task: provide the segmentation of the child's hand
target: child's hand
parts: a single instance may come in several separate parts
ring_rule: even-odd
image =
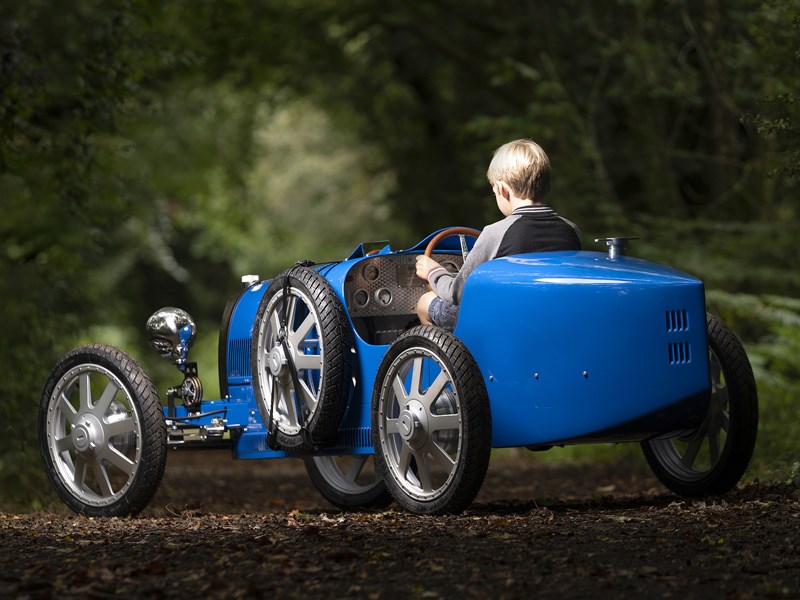
[[[416,257],[416,275],[423,280],[427,281],[428,274],[431,270],[440,266],[439,263],[431,258],[424,255],[420,255]]]

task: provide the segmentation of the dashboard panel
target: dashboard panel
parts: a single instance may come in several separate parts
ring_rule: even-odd
[[[382,317],[398,315],[415,315],[418,299],[428,290],[427,283],[416,276],[416,254],[392,254],[368,258],[355,264],[346,277],[344,289],[348,312],[353,319],[368,317]],[[456,273],[464,263],[460,254],[435,254],[434,259],[451,272]]]

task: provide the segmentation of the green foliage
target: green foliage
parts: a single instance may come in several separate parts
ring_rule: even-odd
[[[0,38],[0,91],[0,196],[4,218],[0,224],[0,296],[3,300],[2,336],[7,342],[0,349],[0,359],[10,375],[0,382],[0,487],[6,495],[24,495],[41,479],[35,432],[35,418],[40,390],[48,371],[74,331],[111,312],[107,290],[100,289],[94,272],[102,265],[129,251],[129,240],[118,237],[121,224],[145,214],[147,206],[127,193],[115,174],[98,165],[98,156],[109,150],[102,145],[103,137],[116,129],[116,116],[137,103],[142,91],[139,84],[150,65],[157,63],[143,4],[134,9],[125,2],[96,2],[87,0],[56,7],[38,2],[16,4],[5,7]]]
[[[759,11],[760,21],[752,25],[751,34],[761,48],[769,52],[770,60],[763,67],[769,73],[768,83],[758,104],[754,109],[743,116],[743,121],[756,127],[757,131],[768,140],[780,157],[776,165],[776,172],[794,177],[800,176],[800,150],[797,145],[800,140],[800,122],[798,88],[800,81],[798,70],[800,63],[800,2],[794,1],[771,0],[762,4]],[[770,26],[761,27],[762,23]]]
[[[4,8],[0,37],[0,291],[3,307],[1,360],[11,374],[0,384],[0,490],[26,499],[40,477],[34,427],[38,393],[56,357],[89,334],[117,338],[164,385],[174,384],[175,371],[148,350],[141,331],[146,318],[161,305],[182,305],[198,319],[203,340],[195,352],[210,389],[216,372],[213,337],[223,305],[246,271],[269,276],[299,259],[332,260],[343,258],[358,242],[390,238],[397,248],[445,225],[481,226],[498,218],[484,177],[492,149],[512,138],[533,137],[550,153],[555,178],[550,200],[560,212],[580,224],[586,241],[606,235],[639,235],[630,252],[695,273],[705,281],[710,303],[742,336],[753,359],[760,387],[763,421],[756,462],[760,473],[780,473],[792,456],[798,371],[797,299],[800,287],[796,241],[797,213],[800,0],[708,2],[632,0],[594,4],[576,0],[549,0],[532,4],[445,0],[428,3],[308,0],[271,3],[230,0],[192,2],[60,1],[15,2]]]
[[[723,317],[746,342],[746,347],[758,385],[760,402],[759,440],[754,458],[753,471],[769,478],[786,480],[792,473],[792,465],[800,461],[800,449],[797,444],[800,434],[797,400],[800,394],[800,300],[783,296],[736,294],[715,291],[708,294],[709,308]]]

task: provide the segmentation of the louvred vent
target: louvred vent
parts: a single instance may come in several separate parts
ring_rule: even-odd
[[[691,363],[691,348],[689,342],[681,340],[677,340],[668,342],[667,347],[668,361],[670,365],[682,365]],[[689,323],[688,312],[686,309],[666,310],[666,330],[668,334],[681,334],[689,331]]]

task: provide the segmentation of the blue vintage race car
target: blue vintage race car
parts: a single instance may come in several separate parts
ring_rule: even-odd
[[[363,243],[343,262],[297,265],[266,281],[250,275],[224,311],[219,349],[220,399],[205,400],[196,364],[186,359],[197,332],[190,315],[176,308],[159,309],[146,324],[151,345],[183,372],[183,383],[166,391],[166,407],[142,368],[121,350],[97,343],[72,350],[56,365],[43,390],[38,426],[44,468],[61,498],[76,512],[100,516],[135,514],[144,508],[155,492],[164,471],[168,448],[225,447],[239,460],[302,456],[313,483],[329,501],[345,509],[382,506],[393,500],[416,514],[459,512],[471,503],[483,483],[492,447],[523,447],[541,451],[556,445],[604,442],[638,442],[657,477],[675,493],[690,496],[725,493],[737,484],[748,464],[755,444],[758,417],[756,385],[747,356],[737,337],[717,318],[706,313],[702,281],[667,267],[623,255],[625,238],[608,238],[608,252],[552,252],[493,259],[474,270],[467,281],[455,332],[418,324],[414,306],[427,287],[415,274],[415,257],[424,251],[455,272],[461,265],[479,232],[456,227],[432,234],[410,249],[394,251],[387,245],[371,252]]]

